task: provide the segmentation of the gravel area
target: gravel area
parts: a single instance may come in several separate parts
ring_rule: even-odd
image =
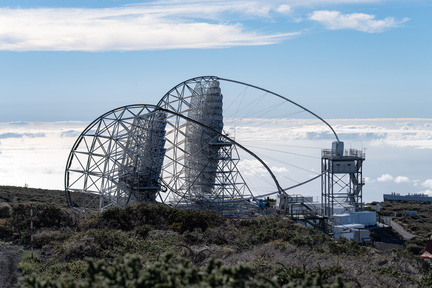
[[[19,276],[18,269],[18,264],[20,260],[20,255],[19,251],[18,246],[6,244],[0,244],[0,287],[17,287],[17,281]]]

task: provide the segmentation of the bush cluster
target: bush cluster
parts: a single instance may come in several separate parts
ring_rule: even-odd
[[[5,218],[9,218],[11,216],[12,210],[11,206],[9,204],[5,203],[1,202],[3,203],[0,203],[0,219]]]
[[[118,230],[106,229],[90,229],[90,230],[79,232],[60,244],[56,252],[60,261],[71,261],[83,259],[87,257],[95,258],[110,259],[123,255],[128,252],[131,253],[139,249],[139,242]]]
[[[272,279],[262,275],[255,275],[252,269],[247,265],[241,264],[234,266],[224,266],[221,261],[213,259],[202,269],[197,268],[191,261],[184,258],[175,258],[170,254],[163,254],[161,259],[153,262],[145,262],[137,255],[128,255],[110,265],[104,261],[98,261],[88,260],[87,271],[84,278],[78,280],[69,274],[64,274],[59,277],[42,280],[33,275],[25,277],[22,281],[21,287],[49,288],[60,287],[78,288],[119,287],[133,288],[146,287],[209,288],[234,288],[259,287],[266,288],[275,287],[286,288],[319,287],[323,288],[330,287],[350,287],[338,278],[335,283],[327,284],[322,284],[322,278],[325,272],[320,272],[315,275],[310,275],[305,271],[301,271],[301,277],[287,278],[285,273],[281,273],[281,277]]]
[[[57,229],[69,227],[74,227],[76,223],[75,219],[63,208],[50,204],[35,204],[33,207],[33,227],[37,227],[39,229]],[[13,205],[11,217],[7,219],[7,222],[13,232],[23,243],[28,244],[30,241],[31,226],[30,207],[26,204]]]
[[[39,232],[44,231],[45,234],[41,235],[40,239],[45,238],[42,242],[50,242],[51,240],[47,238],[49,230],[60,230],[70,228],[74,228],[76,225],[76,220],[66,208],[61,208],[52,204],[46,204],[38,203],[33,205],[33,214],[32,218],[29,204],[18,204],[11,207],[8,205],[4,205],[9,211],[4,214],[8,218],[1,219],[0,224],[0,240],[17,240],[24,244],[30,244],[31,226],[31,217],[33,222],[33,227]]]
[[[39,207],[36,218],[40,226],[35,235],[35,247],[41,248],[39,261],[21,263],[26,278],[22,285],[49,285],[37,287],[89,287],[90,280],[94,287],[136,287],[153,284],[160,287],[313,287],[331,287],[345,287],[345,282],[357,285],[372,286],[375,282],[379,286],[386,282],[390,286],[404,282],[406,287],[412,287],[418,279],[426,279],[430,268],[424,267],[415,259],[403,254],[396,255],[378,252],[374,249],[360,246],[354,242],[344,239],[333,240],[319,231],[300,226],[291,220],[280,215],[258,217],[252,220],[225,219],[214,212],[208,211],[174,209],[166,206],[141,203],[123,209],[115,208],[87,215],[76,224],[70,214],[61,208],[46,206]],[[10,219],[11,227],[17,229],[24,207],[18,207]],[[43,221],[38,215],[51,215],[59,219]],[[237,263],[248,263],[247,267]],[[125,258],[125,254],[135,254]],[[211,260],[211,256],[219,260]],[[237,283],[236,279],[244,279]],[[230,275],[237,277],[232,280]]]
[[[213,211],[203,210],[188,210],[176,209],[160,204],[138,203],[139,204],[129,206],[125,208],[111,208],[97,215],[95,219],[83,223],[82,229],[97,228],[101,228],[118,229],[126,231],[130,231],[139,227],[146,226],[155,229],[170,229],[182,233],[186,231],[192,231],[196,229],[204,231],[211,227],[215,227],[224,223],[224,219],[220,215]]]

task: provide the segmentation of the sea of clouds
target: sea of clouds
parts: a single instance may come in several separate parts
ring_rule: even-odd
[[[381,195],[394,192],[402,194],[422,193],[432,195],[432,119],[334,119],[328,120],[347,149],[357,149],[366,152],[366,160],[363,166],[363,176],[366,181],[363,191],[363,200],[367,202],[383,200]],[[73,145],[80,134],[89,123],[76,121],[64,122],[18,122],[0,123],[0,185],[28,186],[33,188],[64,189],[64,172],[67,159]],[[319,175],[321,167],[321,149],[330,149],[335,137],[328,127],[314,120],[300,119],[244,119],[237,121],[225,120],[225,129],[232,137],[262,158],[272,170],[283,188],[290,187]],[[247,181],[251,181],[252,187],[267,193],[271,183],[264,168],[254,159],[245,158],[237,165]],[[289,193],[313,196],[319,201],[321,183],[319,179],[289,191]]]

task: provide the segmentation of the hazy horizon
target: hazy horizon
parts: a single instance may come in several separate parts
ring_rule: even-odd
[[[430,119],[329,119],[347,149],[351,148],[365,151],[366,159],[363,165],[363,177],[367,178],[363,191],[364,202],[382,201],[382,195],[394,192],[404,194],[424,193],[432,196],[432,179],[429,168],[432,157],[432,118]],[[40,122],[0,123],[0,185],[27,186],[34,188],[64,189],[64,171],[67,158],[74,142],[89,122],[85,121],[64,121],[60,122]],[[243,139],[241,143],[262,157],[274,172],[284,189],[320,174],[321,149],[330,149],[332,140],[328,133],[309,119],[264,119],[251,121],[247,119],[244,124],[240,123],[235,129],[237,137]],[[320,193],[320,181],[316,180],[288,193],[312,196],[318,201]],[[242,165],[247,168],[243,173],[251,179],[259,179],[253,184],[258,190],[263,172],[261,168],[249,160]],[[226,130],[233,130],[227,125]]]

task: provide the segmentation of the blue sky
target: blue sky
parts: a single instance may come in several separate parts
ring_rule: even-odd
[[[203,1],[168,0],[164,1],[15,1],[1,0],[0,5],[0,122],[19,121],[34,121],[91,120],[116,107],[136,103],[156,103],[173,85],[195,76],[213,75],[251,83],[278,93],[299,103],[326,119],[349,118],[430,118],[432,103],[432,33],[431,2],[427,0],[404,1],[364,0],[335,0]]]
[[[383,193],[432,193],[431,165],[432,141],[432,32],[432,2],[428,0],[300,0],[235,1],[221,0],[197,1],[190,0],[140,1],[34,1],[0,0],[0,185],[29,185],[33,187],[62,189],[64,168],[69,151],[76,137],[89,122],[108,111],[120,106],[139,103],[156,104],[165,93],[178,83],[195,76],[212,75],[257,85],[282,95],[304,106],[330,122],[349,148],[366,149],[365,176],[368,180],[365,189],[366,201],[381,200]],[[328,139],[305,137],[299,145],[314,155],[311,163],[303,161],[308,170],[319,171],[320,148],[331,148]],[[293,129],[282,125],[278,121],[268,137],[283,137]],[[281,177],[303,178],[290,171],[291,166],[274,163],[276,171],[281,171]],[[256,126],[247,134],[255,140],[265,136]],[[291,150],[297,142],[287,137],[281,145]],[[300,192],[315,195],[319,190],[312,188]],[[301,131],[303,122],[299,120],[298,125]],[[263,145],[273,142],[266,138]]]

